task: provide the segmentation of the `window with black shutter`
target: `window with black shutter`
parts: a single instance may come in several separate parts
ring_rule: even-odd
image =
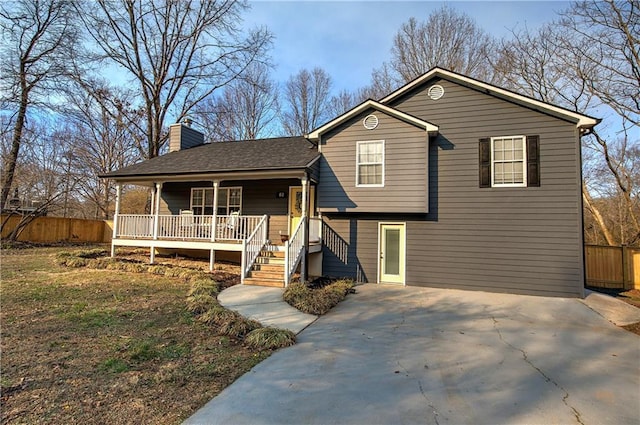
[[[480,188],[493,187],[540,187],[539,152],[539,136],[504,136],[479,139],[479,184]]]
[[[490,151],[491,141],[489,138],[484,138],[479,140],[479,157],[480,161],[479,168],[480,175],[479,176],[479,186],[482,188],[491,187],[491,155]]]
[[[539,187],[540,185],[539,153],[539,136],[535,135],[536,136],[527,136],[526,140],[527,144],[527,186],[532,187]]]

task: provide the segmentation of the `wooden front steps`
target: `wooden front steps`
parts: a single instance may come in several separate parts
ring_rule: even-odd
[[[284,276],[284,261],[285,253],[274,246],[270,246],[263,250],[256,259],[249,274],[244,280],[244,284],[249,285],[277,287],[285,287]]]

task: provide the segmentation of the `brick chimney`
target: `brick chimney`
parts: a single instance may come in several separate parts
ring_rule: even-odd
[[[179,151],[204,144],[204,134],[190,127],[190,120],[185,120],[185,123],[178,123],[170,125],[169,138],[169,152]]]

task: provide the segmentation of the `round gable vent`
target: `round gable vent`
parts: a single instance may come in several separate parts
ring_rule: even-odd
[[[372,114],[364,118],[363,123],[364,127],[369,130],[373,130],[377,127],[379,122],[377,116]]]
[[[440,85],[432,85],[428,90],[428,96],[433,100],[437,100],[441,98],[444,94],[444,88]]]

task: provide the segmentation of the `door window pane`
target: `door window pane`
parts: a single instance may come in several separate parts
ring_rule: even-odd
[[[400,274],[400,229],[385,229],[385,241],[384,264],[385,274],[389,274],[396,275]]]

